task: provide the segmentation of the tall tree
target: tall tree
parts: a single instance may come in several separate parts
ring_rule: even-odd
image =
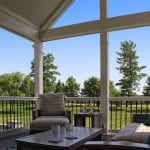
[[[58,66],[54,65],[54,61],[55,59],[51,53],[47,53],[49,54],[43,56],[43,81],[44,93],[53,92],[54,92],[56,81],[56,76],[61,74],[57,71],[57,67]],[[31,70],[32,70],[30,74],[31,74],[32,78],[34,75],[34,65],[35,67],[34,63],[35,65],[34,59],[31,63]]]
[[[121,42],[120,51],[121,52],[117,52],[118,55],[117,62],[119,66],[119,67],[115,68],[118,69],[122,75],[122,79],[120,79],[118,83],[116,85],[120,86],[121,91],[121,95],[124,96],[131,96],[136,94],[136,90],[137,90],[139,85],[139,81],[144,77],[146,76],[146,74],[140,72],[147,66],[139,66],[138,62],[138,58],[139,58],[136,54],[136,44],[130,40],[128,41]]]
[[[66,80],[65,87],[65,95],[69,97],[77,97],[79,94],[80,88],[80,84],[77,83],[76,79],[72,76],[68,77],[68,79]]]
[[[0,95],[3,96],[8,96],[11,94],[9,94],[11,90],[11,89],[10,85],[11,81],[9,74],[2,74],[4,75],[0,75]]]
[[[113,81],[110,81],[109,84],[109,95],[112,97],[116,97],[120,96],[120,91],[118,89],[117,90]]]
[[[55,93],[65,93],[65,84],[59,80],[58,81],[56,84],[55,89]]]
[[[24,76],[25,75],[19,72],[17,72],[15,73],[10,74],[12,75],[11,80],[12,81],[11,84],[11,90],[10,95],[13,96],[20,96],[25,95],[21,92],[20,87],[21,87]]]
[[[147,86],[146,84],[143,89],[143,94],[146,96],[150,96],[150,76],[148,76],[146,82]]]
[[[84,96],[91,97],[99,97],[100,95],[100,86],[101,88],[100,83],[100,79],[99,79],[96,77],[91,77],[85,81],[84,82],[84,86],[81,90],[81,94]]]
[[[100,79],[96,77],[90,77],[90,78],[84,81],[84,84],[82,89],[81,90],[81,95],[89,97],[98,97],[100,96],[100,92],[101,88]],[[112,80],[111,82],[110,80],[109,85],[109,95],[112,96],[120,96],[120,93],[116,88]]]
[[[24,96],[33,96],[34,95],[33,92],[34,94],[33,87],[33,82],[30,76],[31,75],[27,75],[27,77],[26,75],[22,82],[21,88],[20,88],[22,92],[23,94],[24,92]]]
[[[0,95],[7,96],[24,96],[24,92],[23,94],[21,90],[20,89],[20,88],[22,84],[23,78],[24,80],[24,76],[23,74],[19,72],[14,72],[16,73],[5,74],[1,75],[0,78]]]

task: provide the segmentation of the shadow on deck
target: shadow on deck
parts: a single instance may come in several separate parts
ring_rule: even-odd
[[[21,128],[17,129],[5,131],[0,132],[0,150],[16,150],[16,146],[15,139],[29,135],[29,128]]]

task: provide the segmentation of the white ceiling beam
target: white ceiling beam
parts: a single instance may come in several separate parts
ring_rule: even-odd
[[[107,21],[107,27],[109,31],[113,31],[117,30],[126,29],[139,27],[148,26],[150,25],[150,11],[146,11],[148,12],[139,13],[128,15],[121,16],[117,17],[108,18]]]
[[[63,2],[59,4],[59,5],[52,14],[52,15],[47,18],[47,19],[40,28],[40,32],[41,31],[45,30],[49,28],[49,26],[52,26],[60,17],[66,10],[74,1],[75,0],[64,0],[66,1],[61,1]]]
[[[82,23],[78,24],[61,27],[52,29],[49,29],[45,31],[40,32],[40,39],[43,41],[47,41],[72,37],[84,35],[98,33],[100,33],[102,28],[104,28],[110,31],[125,29],[133,28],[138,27],[149,26],[150,24],[150,11],[146,12],[140,13],[116,17],[108,18],[105,20],[99,20]]]
[[[8,10],[2,6],[0,4],[0,26],[8,30],[24,37],[31,40],[35,40],[38,39],[39,35],[38,28],[23,18],[22,18],[9,10]]]
[[[101,29],[99,22],[99,20],[95,21],[94,21],[83,23],[72,25],[67,26],[63,27],[56,28],[52,29],[48,29],[47,31],[40,32],[40,39],[43,41],[53,40],[65,38],[77,36],[89,34],[100,32],[100,27]]]

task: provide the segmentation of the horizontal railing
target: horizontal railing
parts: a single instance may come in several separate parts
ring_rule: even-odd
[[[1,131],[11,129],[29,126],[29,125],[32,120],[32,112],[34,108],[35,110],[37,98],[35,97],[4,97],[0,96],[0,129]],[[141,114],[144,113],[150,114],[150,97],[142,96],[139,96],[135,97],[110,97],[109,100],[109,125],[111,130],[118,130],[122,128],[128,124],[132,121],[132,114],[139,113]],[[101,98],[99,97],[66,97],[65,100],[65,105],[67,109],[71,110],[71,115],[72,115],[71,119],[74,124],[74,114],[80,112],[100,112],[101,110]],[[91,127],[91,123],[90,117],[86,117],[86,126]]]
[[[4,97],[0,96],[0,131],[2,131],[17,128],[25,127],[29,126],[29,124],[32,120],[32,112],[34,108],[35,110],[35,106],[37,98],[31,97]]]

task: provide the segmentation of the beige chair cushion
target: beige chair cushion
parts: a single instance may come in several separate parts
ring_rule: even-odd
[[[63,94],[57,93],[50,93],[52,94],[47,94],[39,95],[39,99],[40,115],[43,116],[48,116],[46,115],[51,116],[51,115],[54,116],[64,116],[65,114],[65,107],[64,98]]]
[[[147,143],[149,135],[150,135],[150,126],[147,126],[142,123],[132,123],[128,125],[119,131],[115,136],[110,139],[112,141],[127,141],[137,143]]]
[[[30,131],[42,131],[49,130],[51,127],[51,125],[58,125],[65,126],[68,122],[69,124],[69,120],[65,117],[61,116],[43,116],[39,117],[31,122],[30,125]]]

